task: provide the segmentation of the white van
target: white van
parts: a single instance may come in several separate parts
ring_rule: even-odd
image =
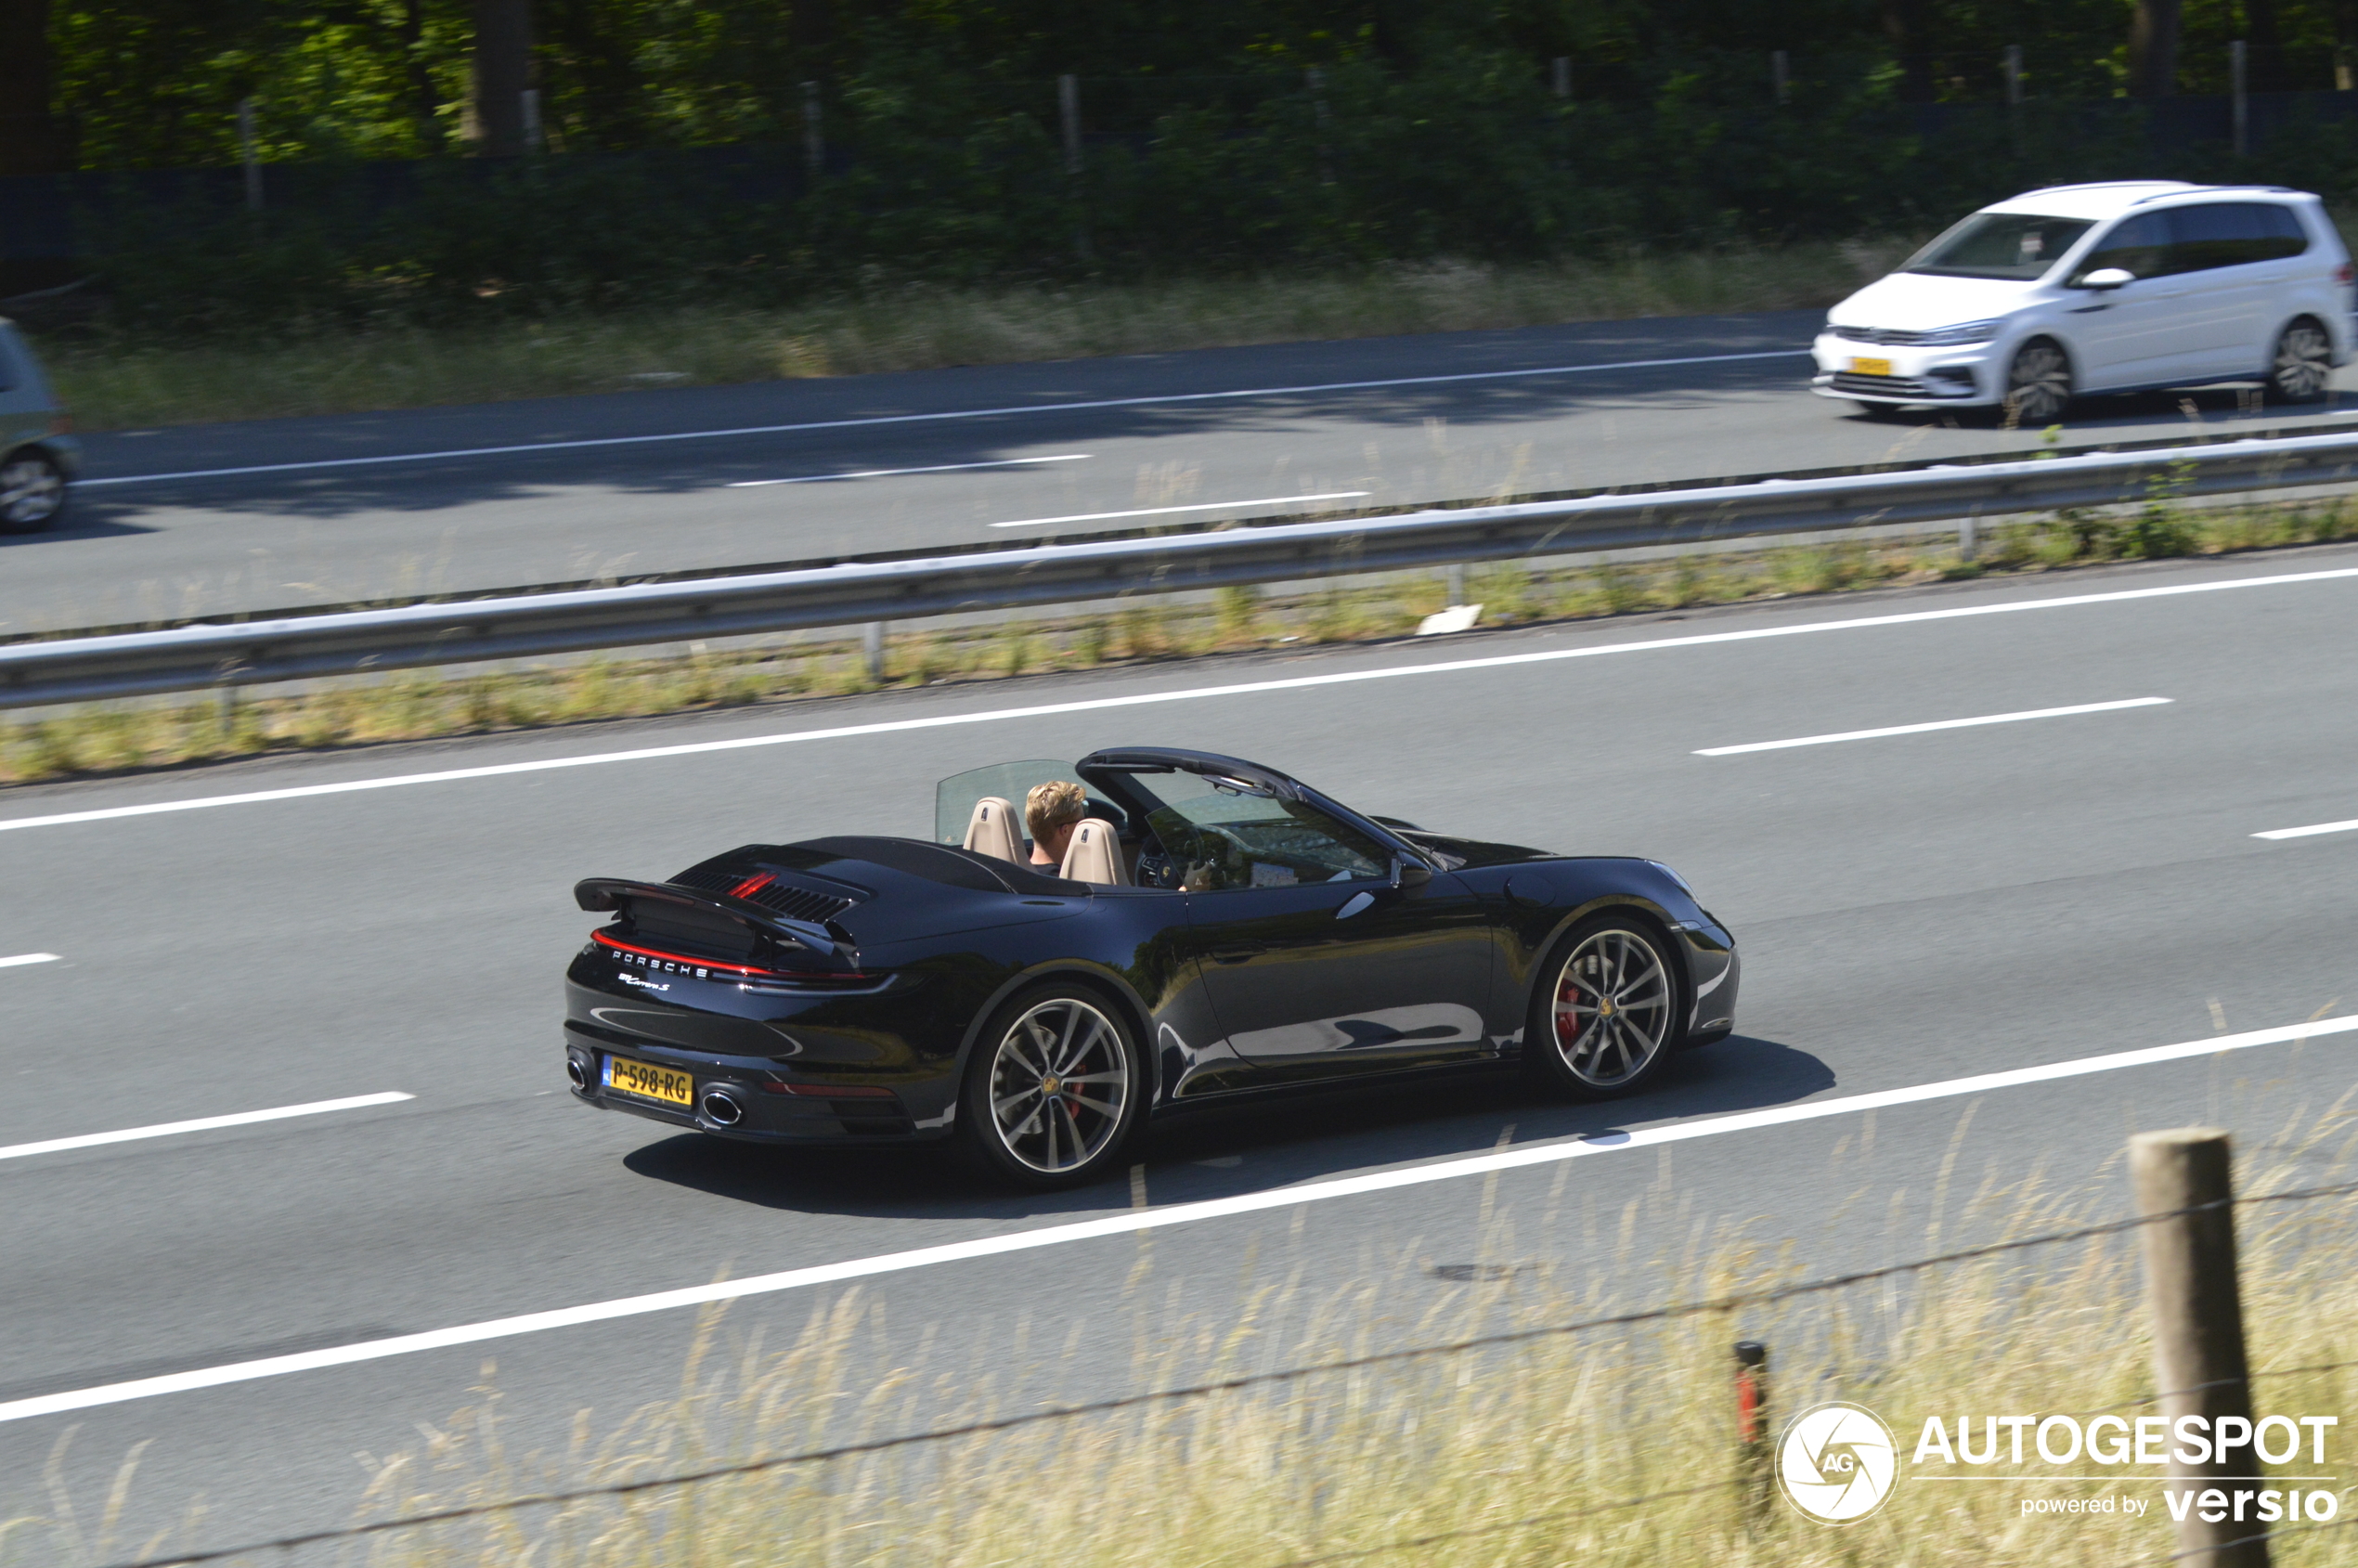
[[[41,366],[11,322],[0,317],[0,532],[31,532],[52,526],[65,508],[68,484],[80,468],[80,446],[71,434],[71,421],[50,388]]]
[[[2281,188],[2217,187],[2147,180],[2036,189],[1969,215],[1891,274],[1835,305],[1814,344],[1819,395],[1855,401],[1872,414],[1907,406],[2008,407],[2026,426],[2054,422],[2075,395],[2257,382],[2275,402],[2313,402],[2326,395],[2333,370],[2352,357],[2353,266],[2318,197]]]

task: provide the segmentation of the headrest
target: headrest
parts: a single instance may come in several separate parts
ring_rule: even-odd
[[[1103,820],[1091,818],[1078,823],[1058,873],[1066,880],[1103,885],[1130,886],[1121,845],[1112,825]]]
[[[965,849],[1012,862],[1022,863],[1025,859],[1014,823],[1014,807],[1005,797],[986,797],[978,799],[970,816],[964,845]]]

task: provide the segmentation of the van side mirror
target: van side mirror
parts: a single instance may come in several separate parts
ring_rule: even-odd
[[[2135,276],[2127,270],[2117,267],[2104,267],[2086,274],[2079,281],[2080,286],[2101,292],[2115,290],[2135,281]]]

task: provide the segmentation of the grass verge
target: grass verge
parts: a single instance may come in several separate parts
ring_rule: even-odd
[[[1326,275],[962,289],[903,287],[777,308],[690,307],[436,329],[395,325],[173,345],[99,330],[34,334],[61,395],[85,430],[373,410],[675,385],[715,384],[1388,334],[1522,327],[1574,321],[1830,305],[1905,253],[1904,242],[1851,242],[1662,254],[1634,253],[1619,262],[1509,266],[1468,262],[1395,266]]]
[[[856,642],[829,641],[664,657],[614,656],[466,674],[424,670],[330,682],[275,695],[80,706],[0,721],[0,785],[264,755],[797,701],[867,692],[1137,664],[1277,646],[1382,641],[1407,635],[1446,598],[1439,574],[1406,573],[1282,598],[1234,588],[1204,601],[1142,599],[1116,613],[1006,623],[986,628],[903,630],[887,641],[884,680],[874,680]],[[1538,572],[1513,564],[1473,570],[1469,588],[1488,627],[1527,625],[2085,565],[2118,560],[2261,550],[2358,538],[2358,497],[2196,511],[2161,496],[2139,507],[2068,513],[1998,528],[1969,562],[1947,547],[1861,540]]]
[[[724,1568],[787,1562],[880,1568],[962,1568],[1041,1561],[1111,1568],[1289,1568],[1348,1562],[1485,1568],[1566,1563],[1729,1568],[2120,1567],[2161,1561],[2171,1547],[2157,1471],[2125,1465],[2099,1479],[1958,1486],[1924,1478],[2001,1471],[1907,1464],[1885,1508],[1846,1529],[1809,1523],[1772,1496],[1754,1505],[1738,1459],[1728,1347],[1738,1337],[1770,1345],[1772,1421],[1833,1398],[1864,1403],[1892,1426],[1906,1461],[1928,1418],[2156,1413],[2136,1236],[2119,1233],[2053,1243],[1835,1289],[1298,1379],[708,1481],[404,1530],[273,1563],[369,1562],[380,1568]],[[1092,1315],[1132,1333],[1131,1388],[1159,1389],[1587,1320],[1652,1304],[1623,1294],[1637,1281],[1659,1302],[1706,1302],[1770,1291],[1806,1277],[1754,1222],[1706,1233],[1667,1175],[1615,1212],[1568,1193],[1568,1162],[1537,1218],[1485,1199],[1480,1223],[1440,1264],[1419,1238],[1384,1238],[1354,1281],[1319,1285],[1240,1259],[1237,1307],[1215,1318],[1164,1307],[1150,1232]],[[583,1409],[560,1452],[525,1449],[490,1366],[467,1404],[409,1451],[375,1459],[359,1517],[382,1520],[565,1488],[602,1486],[1004,1417],[1057,1403],[1056,1344],[996,1340],[972,1364],[944,1368],[887,1340],[883,1309],[854,1289],[814,1304],[797,1341],[780,1353],[706,1315],[677,1395],[611,1422]],[[2348,1196],[2242,1208],[2236,1221],[2256,1415],[2342,1415],[2358,1396],[2358,1207]],[[1900,1255],[1929,1256],[2117,1219],[2124,1183],[2114,1166],[2079,1192],[2055,1192],[2032,1177],[1951,1185],[1968,1111],[1927,1203],[1869,1181],[1826,1219],[1830,1233],[1882,1233]],[[2236,1184],[2248,1195],[2331,1184],[2354,1169],[2346,1104],[2245,1144]],[[0,1537],[0,1562],[87,1565],[121,1549],[58,1484],[47,1508]],[[2350,1532],[2279,1530],[2279,1568],[2346,1562]],[[2026,1498],[2144,1499],[2143,1516],[2028,1514]],[[2096,1466],[2032,1461],[2005,1471],[2081,1477]],[[1828,1154],[1833,1172],[1865,1151],[1845,1135]],[[1613,1263],[1577,1270],[1544,1260],[1573,1253]],[[2353,1489],[2345,1474],[2331,1489],[2347,1519]],[[2326,1469],[2349,1452],[2346,1419]],[[130,1491],[127,1461],[106,1511]]]

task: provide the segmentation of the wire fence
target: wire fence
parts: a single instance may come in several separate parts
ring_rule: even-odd
[[[1296,1382],[1315,1377],[1413,1364],[1582,1334],[1756,1308],[2027,1251],[2119,1235],[2216,1211],[2303,1202],[2358,1194],[2358,1180],[2222,1199],[2170,1211],[1960,1249],[1878,1267],[1574,1321],[1504,1331],[1211,1380],[657,1476],[518,1496],[198,1551],[117,1561],[106,1568],[192,1568],[274,1552],[288,1557],[302,1549],[605,1498],[620,1498],[899,1450]],[[1743,1478],[1716,1483],[1278,1562],[1268,1568],[1307,1568],[1429,1548],[1447,1542],[1576,1520],[1743,1486]],[[2146,1406],[2231,1383],[2358,1368],[2358,1359],[2248,1372],[2245,1377],[2156,1393],[2077,1414],[2089,1416]],[[2358,1522],[2353,1518],[2286,1529],[2331,1528]]]

